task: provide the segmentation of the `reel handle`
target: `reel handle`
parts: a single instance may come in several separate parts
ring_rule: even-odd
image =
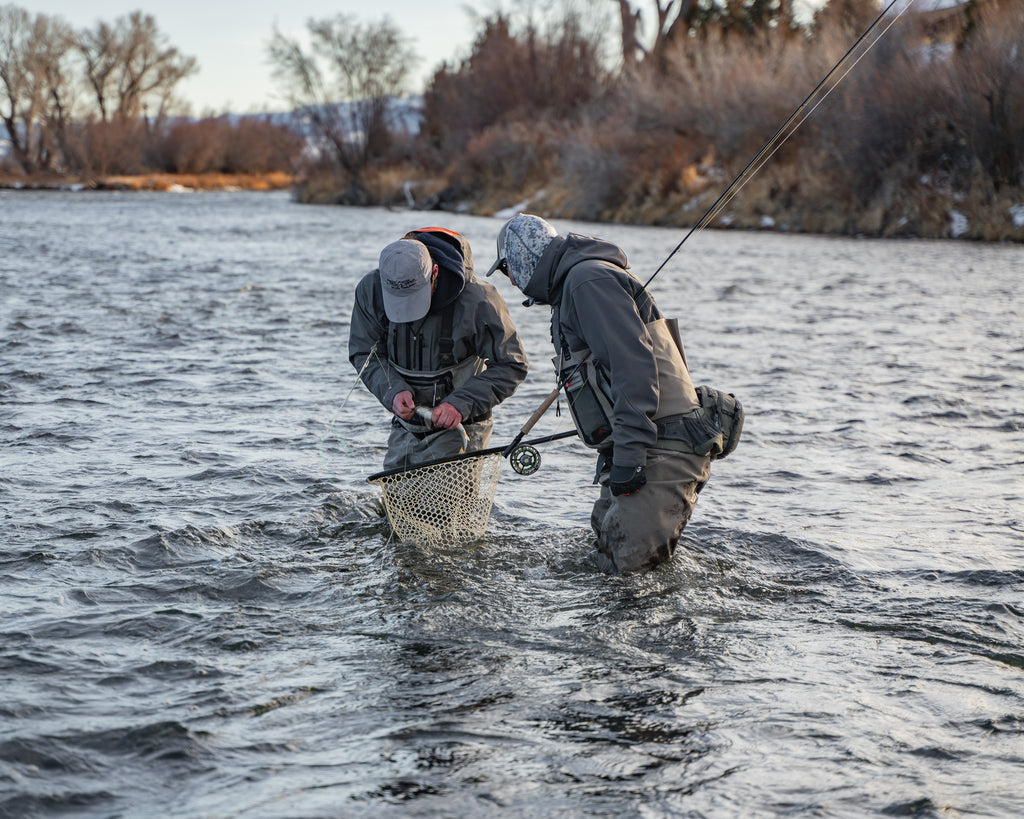
[[[557,385],[554,389],[545,399],[544,401],[527,421],[522,428],[519,434],[520,439],[528,433],[535,425],[550,407],[553,402],[557,399],[561,390],[561,385]]]

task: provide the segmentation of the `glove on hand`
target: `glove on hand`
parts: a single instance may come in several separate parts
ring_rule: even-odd
[[[630,495],[635,493],[647,483],[645,466],[630,467],[613,465],[609,475],[609,488],[613,496]]]

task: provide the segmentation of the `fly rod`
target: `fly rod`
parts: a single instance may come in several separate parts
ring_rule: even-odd
[[[644,284],[645,289],[676,254],[690,237],[712,221],[750,178],[758,172],[765,164],[829,95],[868,52],[909,8],[914,0],[891,0],[887,5],[772,136],[689,230]],[[833,76],[837,74],[898,2],[906,3],[880,32],[829,86]],[[811,105],[812,100],[827,85],[827,90]]]

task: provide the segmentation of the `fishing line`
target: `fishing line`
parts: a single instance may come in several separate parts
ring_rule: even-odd
[[[335,426],[344,408],[355,390],[360,383],[364,372],[371,361],[376,358],[382,366],[386,366],[386,362],[382,360],[377,350],[380,338],[372,347],[350,388],[345,395],[343,401],[335,408],[331,418],[327,424],[326,429],[318,443],[317,452],[322,465],[326,465],[326,456],[324,450],[325,444],[329,439],[334,438],[341,442],[345,442],[344,438],[335,434]],[[345,452],[346,446],[341,451]]]
[[[361,382],[363,373],[372,360],[376,358],[382,367],[386,368],[386,363],[377,353],[377,347],[380,342],[379,338],[371,348],[351,387],[346,394],[342,402],[336,409],[336,414],[340,412],[346,405],[352,393]]]
[[[896,13],[888,23],[812,105],[808,108],[811,102],[865,41],[879,24],[900,0],[890,0],[890,2],[793,112],[691,228],[644,284],[645,289],[676,254],[690,237],[707,226],[745,185],[799,128],[874,46],[912,5],[914,0],[907,0],[903,8]]]

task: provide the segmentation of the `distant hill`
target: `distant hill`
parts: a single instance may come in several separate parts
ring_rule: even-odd
[[[267,119],[275,125],[286,125],[307,137],[312,136],[308,109],[300,108],[291,111],[243,114],[228,114],[229,121],[233,123],[249,118]],[[416,95],[392,101],[392,113],[398,131],[412,135],[418,134],[423,110],[423,95]],[[340,103],[336,105],[342,113],[352,103]],[[346,121],[343,116],[340,121]]]

